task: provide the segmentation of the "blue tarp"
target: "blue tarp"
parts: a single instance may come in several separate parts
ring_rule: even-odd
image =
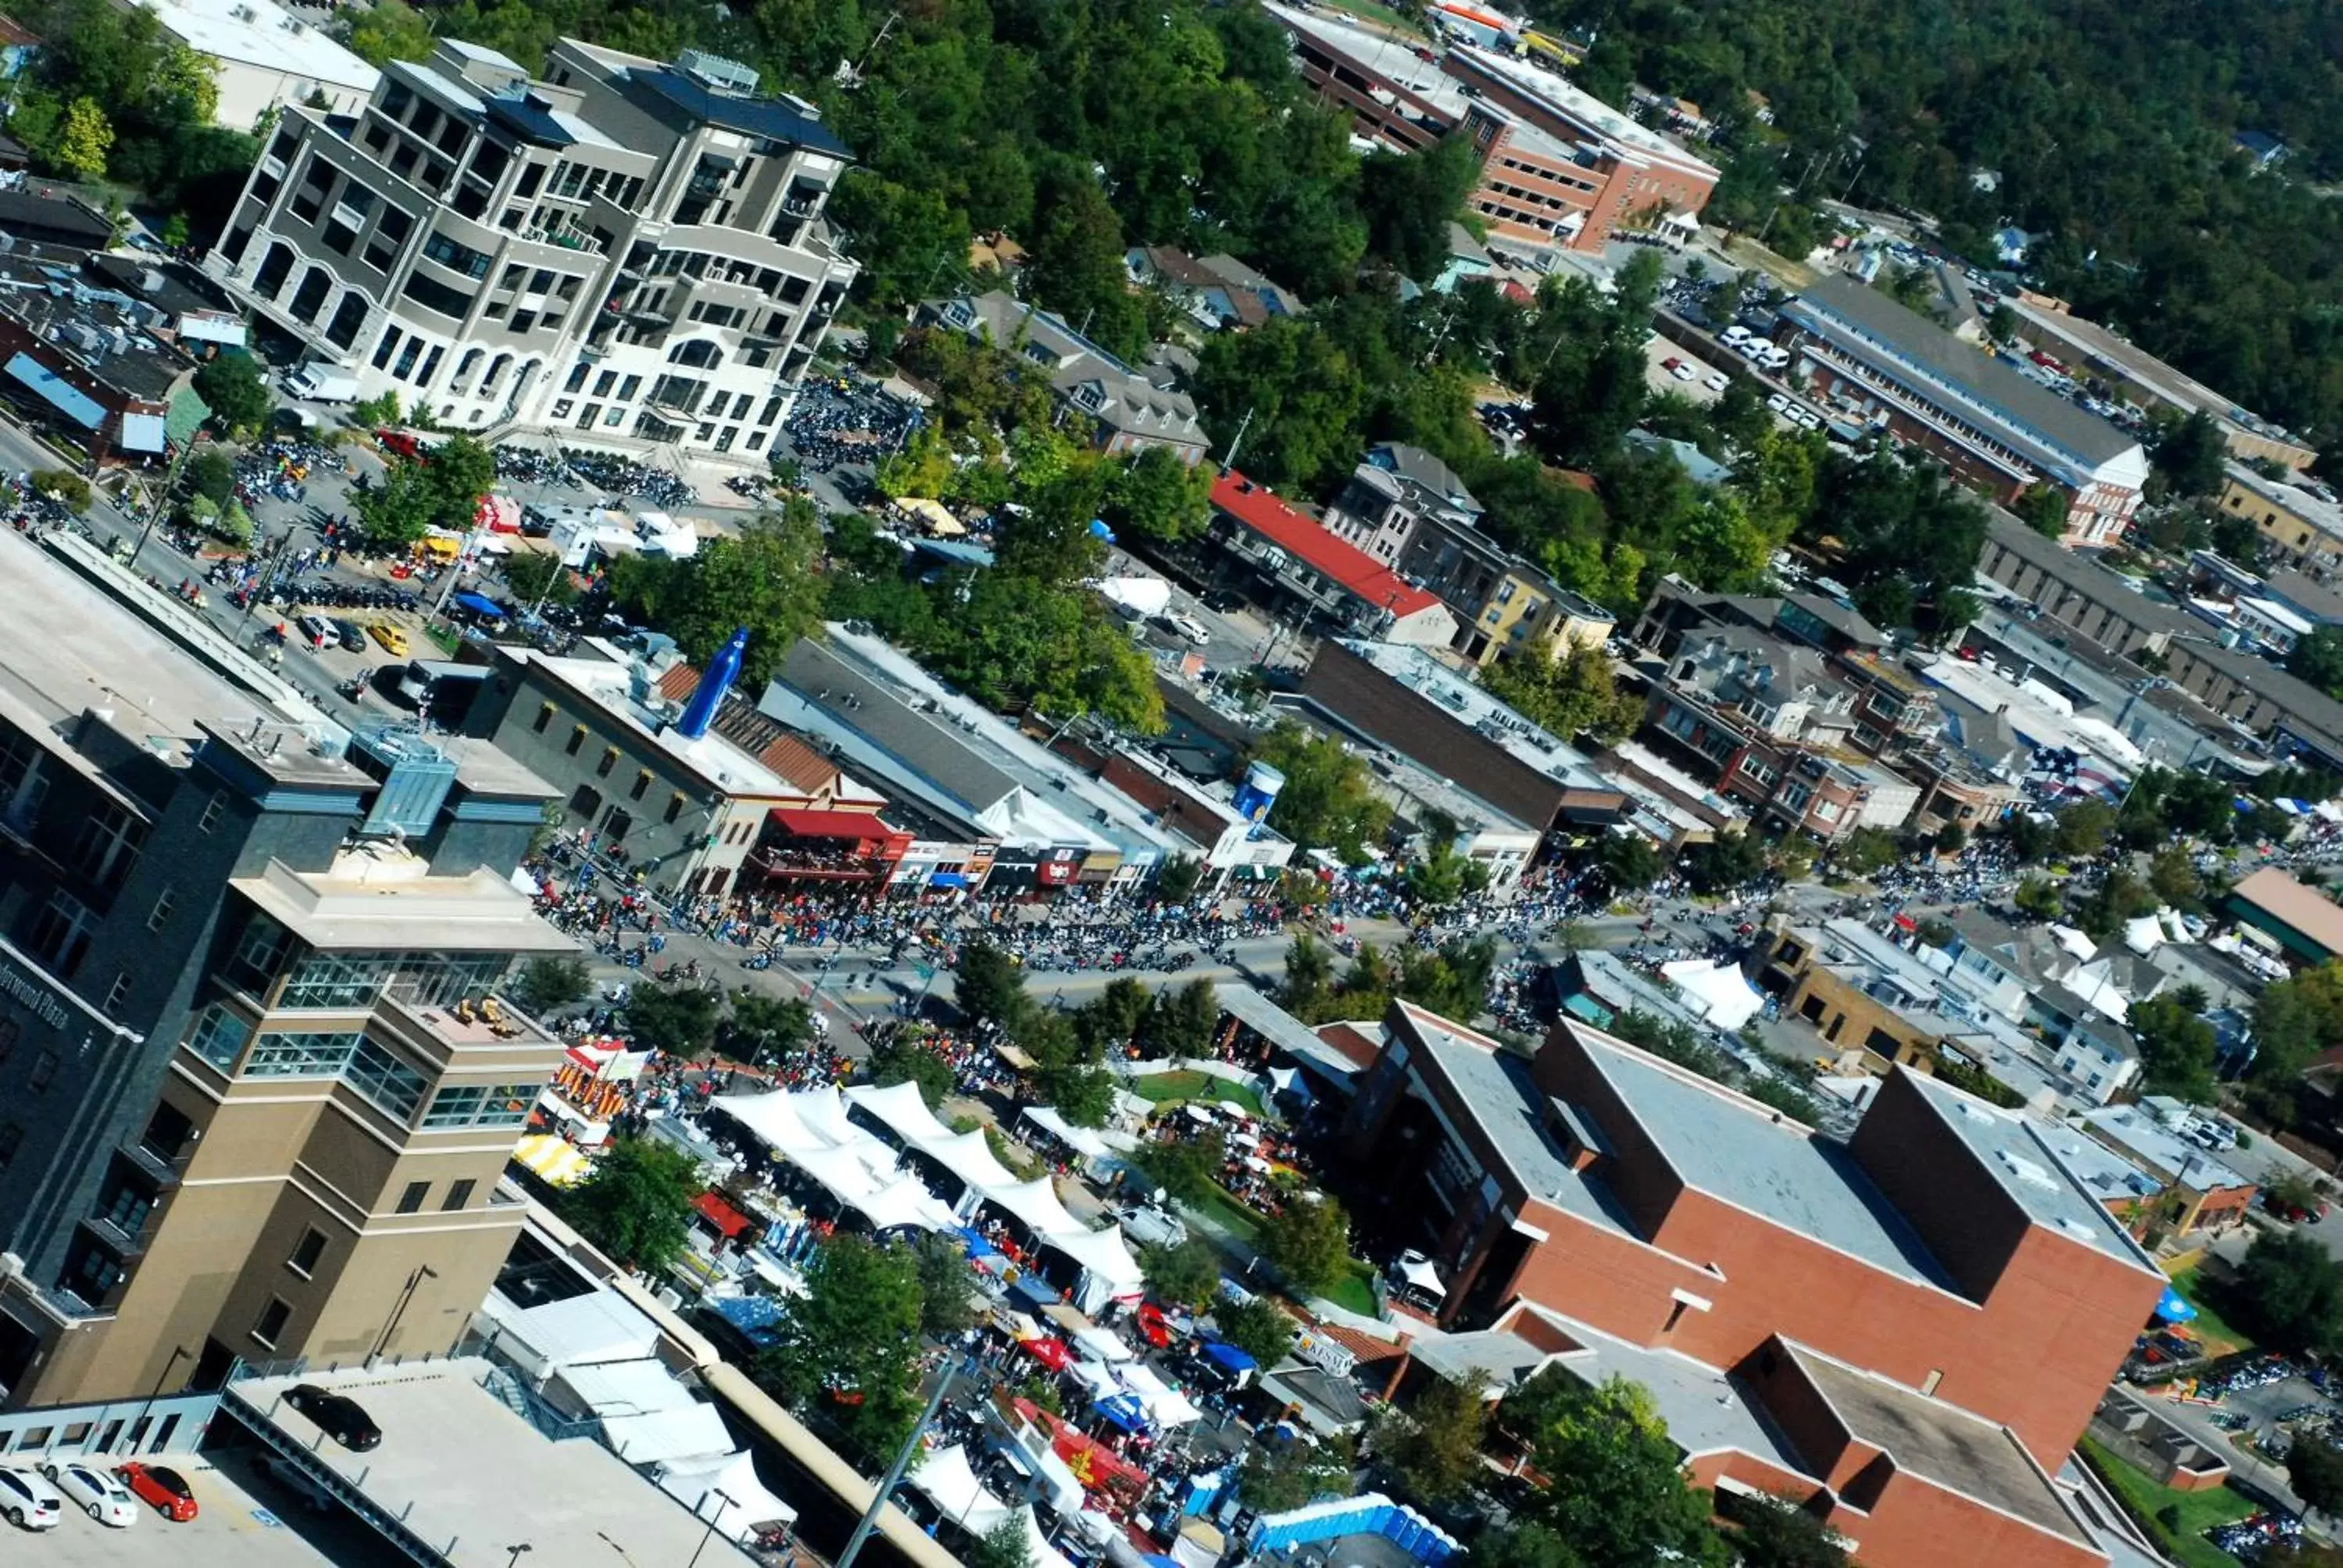
[[[1009,1286],[1009,1294],[1019,1302],[1036,1307],[1057,1303],[1062,1300],[1061,1293],[1034,1273],[1028,1271]]]
[[[971,1227],[960,1227],[958,1232],[966,1246],[970,1258],[976,1259],[997,1255],[1000,1251],[978,1231]]]
[[[928,884],[932,887],[953,888],[964,888],[969,884],[965,874],[955,871],[940,871],[930,874]]]
[[[2197,1317],[2197,1310],[2174,1289],[2167,1286],[2160,1298],[2156,1309],[2156,1315],[2162,1320],[2172,1322],[2187,1322]]]
[[[1246,1544],[1257,1554],[1348,1535],[1381,1535],[1430,1568],[1438,1568],[1464,1549],[1453,1538],[1412,1508],[1397,1504],[1378,1493],[1363,1496],[1313,1504],[1288,1513],[1260,1519]]]
[[[453,594],[451,602],[457,608],[474,614],[502,618],[506,612],[494,599],[473,590],[463,590]]]
[[[15,355],[5,367],[7,375],[36,393],[62,413],[88,430],[99,428],[106,417],[105,407],[24,352]]]
[[[1212,1341],[1204,1343],[1202,1350],[1204,1356],[1230,1373],[1240,1373],[1255,1369],[1258,1364],[1255,1359],[1241,1349],[1226,1342]]]

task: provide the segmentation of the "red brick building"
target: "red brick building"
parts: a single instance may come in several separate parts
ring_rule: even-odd
[[[2054,1479],[2166,1284],[2146,1255],[2067,1168],[2036,1123],[1898,1069],[1844,1142],[1566,1018],[1531,1060],[1405,1003],[1393,1006],[1377,1064],[1363,1075],[1346,1130],[1350,1150],[1388,1195],[1387,1224],[1415,1223],[1446,1289],[1442,1323],[1459,1336],[1417,1354],[1432,1366],[1483,1349],[1500,1367],[1544,1358],[1645,1383],[1704,1484],[1793,1494],[1855,1542],[1866,1566],[2097,1563],[2107,1557],[2062,1484]]]

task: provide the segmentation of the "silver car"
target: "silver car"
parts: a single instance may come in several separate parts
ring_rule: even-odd
[[[85,1511],[92,1520],[113,1528],[126,1528],[136,1523],[141,1511],[136,1498],[110,1471],[85,1462],[50,1462],[43,1465],[43,1472],[65,1496]]]

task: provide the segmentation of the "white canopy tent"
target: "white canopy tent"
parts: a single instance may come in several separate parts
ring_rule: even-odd
[[[743,1450],[709,1462],[659,1466],[653,1472],[659,1486],[737,1543],[749,1542],[757,1527],[794,1522],[798,1511],[768,1490],[758,1476],[751,1455]]]
[[[1083,1229],[1058,1198],[1050,1177],[1044,1175],[1025,1182],[984,1189],[984,1198],[1017,1219],[1036,1235],[1053,1238]]]
[[[983,1487],[975,1475],[962,1447],[955,1444],[934,1451],[911,1470],[907,1478],[910,1485],[927,1498],[941,1514],[972,1534],[982,1535],[1011,1516],[1011,1510]]]
[[[605,1439],[614,1452],[630,1463],[642,1464],[722,1456],[731,1451],[733,1441],[719,1413],[712,1404],[695,1402],[677,1408],[646,1413],[605,1418],[602,1423]]]
[[[1015,1512],[1026,1539],[1029,1561],[1032,1568],[1071,1568],[1071,1563],[1048,1540],[1031,1506],[1026,1503]]]
[[[1117,1374],[1126,1391],[1139,1398],[1153,1423],[1165,1428],[1189,1423],[1200,1419],[1202,1412],[1144,1363],[1134,1362],[1119,1369]]]
[[[1053,1107],[1030,1106],[1022,1109],[1021,1117],[1087,1158],[1101,1159],[1109,1157],[1113,1151],[1107,1142],[1094,1131],[1075,1126],[1065,1120]]]
[[[1403,1256],[1399,1265],[1399,1271],[1403,1280],[1407,1285],[1425,1292],[1435,1299],[1444,1298],[1446,1291],[1433,1262],[1427,1257],[1412,1253]]]
[[[1124,1242],[1120,1229],[1111,1223],[1098,1231],[1077,1230],[1047,1235],[1043,1243],[1072,1259],[1081,1271],[1073,1293],[1078,1306],[1085,1312],[1093,1312],[1110,1299],[1136,1294],[1143,1290],[1143,1271]]]
[[[950,1135],[934,1143],[919,1145],[920,1151],[940,1162],[970,1186],[981,1190],[1015,1185],[1018,1178],[997,1160],[981,1130],[972,1130],[965,1134]]]
[[[1688,960],[1662,964],[1660,973],[1676,989],[1709,1025],[1727,1033],[1736,1032],[1763,1009],[1764,1000],[1737,965],[1721,960]]]
[[[1136,1352],[1113,1331],[1099,1324],[1075,1332],[1071,1337],[1078,1351],[1091,1360],[1111,1364],[1137,1360]]]
[[[930,1111],[917,1084],[907,1081],[887,1086],[860,1086],[845,1090],[845,1101],[870,1113],[910,1144],[917,1146],[940,1142],[955,1137],[951,1130],[942,1124]]]

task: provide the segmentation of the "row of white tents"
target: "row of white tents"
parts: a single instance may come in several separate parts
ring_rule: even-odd
[[[909,1227],[932,1231],[954,1230],[988,1203],[1075,1264],[1074,1305],[1092,1312],[1111,1299],[1137,1295],[1143,1287],[1141,1269],[1116,1225],[1089,1228],[1066,1210],[1047,1175],[1022,1181],[996,1159],[980,1129],[957,1133],[934,1118],[915,1083],[725,1096],[715,1106],[878,1231]],[[849,1106],[861,1110],[900,1141],[902,1152],[848,1117]],[[960,1187],[949,1203],[930,1189],[929,1172],[947,1175]]]

